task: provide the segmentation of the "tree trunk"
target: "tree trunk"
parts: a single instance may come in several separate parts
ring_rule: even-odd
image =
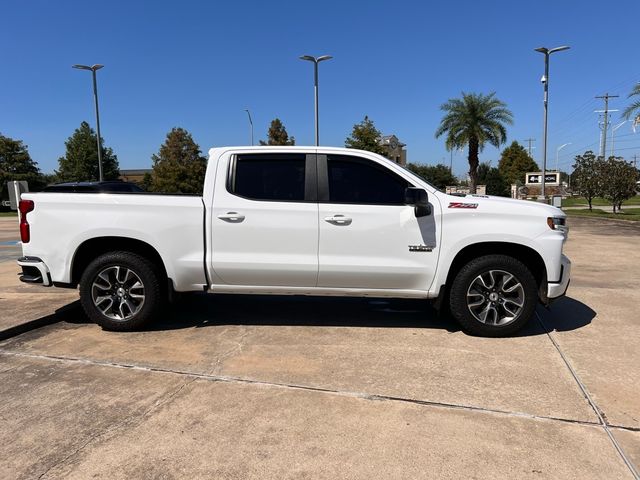
[[[478,171],[477,173],[479,162],[478,156],[479,150],[479,141],[475,138],[471,138],[469,142],[469,149],[468,158],[469,166],[470,188],[470,193],[475,194],[476,192],[478,176]]]

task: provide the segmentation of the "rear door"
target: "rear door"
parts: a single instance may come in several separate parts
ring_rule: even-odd
[[[212,211],[212,248],[213,270],[224,283],[232,285],[271,286],[316,286],[318,270],[318,220],[316,155],[300,153],[253,153],[233,155],[217,168],[226,174],[217,174]]]
[[[319,287],[340,288],[428,290],[433,278],[437,263],[436,224],[433,203],[430,215],[416,218],[413,206],[403,204],[405,188],[413,185],[407,180],[382,164],[366,158],[353,155],[318,155],[319,205]]]

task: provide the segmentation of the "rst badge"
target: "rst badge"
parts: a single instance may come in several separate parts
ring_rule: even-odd
[[[479,205],[476,203],[456,202],[450,202],[448,206],[448,208],[455,208],[472,209],[476,209]]]
[[[434,247],[433,246],[421,245],[409,245],[409,251],[412,252],[430,252],[432,251]]]

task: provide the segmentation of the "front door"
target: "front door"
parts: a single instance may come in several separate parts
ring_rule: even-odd
[[[212,210],[212,255],[214,272],[225,284],[259,286],[316,286],[318,270],[317,252],[318,248],[318,207],[316,195],[317,186],[315,154],[252,154],[233,155],[218,167],[218,172],[227,172],[217,175]]]
[[[436,212],[433,204],[430,215],[416,218],[413,206],[403,204],[405,188],[413,185],[403,177],[380,163],[361,157],[345,155],[318,155],[319,186],[319,267],[318,286],[371,289],[418,290],[427,291],[434,277],[439,247],[436,240]]]

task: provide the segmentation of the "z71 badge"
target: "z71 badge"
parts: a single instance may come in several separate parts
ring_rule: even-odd
[[[475,209],[479,206],[478,205],[477,203],[454,202],[450,202],[448,208],[456,208],[471,209]]]

